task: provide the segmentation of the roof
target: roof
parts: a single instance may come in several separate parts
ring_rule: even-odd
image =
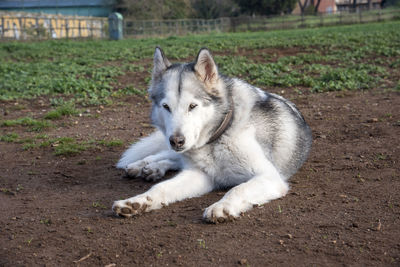
[[[110,6],[115,4],[116,0],[2,0],[0,3],[0,9],[4,9],[27,8],[34,8],[57,7],[86,7],[91,6],[95,7],[98,6]]]

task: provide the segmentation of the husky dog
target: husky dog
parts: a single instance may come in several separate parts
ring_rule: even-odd
[[[236,78],[229,78],[220,74],[209,50],[203,48],[199,52],[194,63],[171,64],[158,46],[154,54],[154,65],[149,92],[152,103],[151,119],[157,131],[133,145],[126,151],[118,162],[117,167],[124,169],[129,177],[143,177],[149,180],[156,180],[163,177],[167,170],[183,170],[175,177],[157,184],[145,193],[123,200],[115,201],[112,208],[115,213],[121,216],[128,217],[160,208],[174,202],[203,195],[215,189],[232,187],[222,199],[205,209],[203,217],[206,221],[217,223],[236,218],[253,207],[284,196],[289,188],[287,181],[301,166],[306,159],[312,143],[311,130],[298,110],[293,103],[277,95],[265,92]]]

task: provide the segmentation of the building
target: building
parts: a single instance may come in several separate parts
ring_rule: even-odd
[[[360,10],[364,10],[380,8],[382,0],[336,0],[336,3],[338,11],[345,11],[356,10],[356,11]]]
[[[59,14],[64,15],[89,16],[102,17],[107,17],[113,10],[116,0],[0,0],[0,11],[26,12],[35,13]]]
[[[302,6],[304,6],[304,10],[309,9],[311,5],[317,5],[319,1],[318,10],[319,13],[335,13],[339,11],[345,11],[373,9],[380,8],[382,0],[319,0],[321,1],[316,0],[312,1],[313,0],[300,0]],[[301,9],[299,3],[297,3],[296,7],[291,14],[301,14]]]

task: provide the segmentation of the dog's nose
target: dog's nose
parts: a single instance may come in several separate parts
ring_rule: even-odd
[[[185,143],[185,137],[183,135],[179,134],[175,134],[171,136],[170,136],[169,140],[172,148],[176,150],[182,148]]]

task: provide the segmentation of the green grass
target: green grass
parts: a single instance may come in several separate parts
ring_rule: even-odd
[[[77,110],[73,104],[65,104],[63,105],[56,108],[56,109],[49,112],[44,116],[45,119],[54,120],[62,118],[64,116],[68,116],[77,115],[79,114],[79,110]]]
[[[5,142],[22,144],[22,150],[30,150],[40,148],[51,148],[56,156],[71,156],[79,154],[84,151],[91,149],[101,149],[101,147],[107,147],[109,148],[121,146],[125,143],[123,141],[118,139],[108,140],[99,140],[79,141],[74,138],[70,137],[50,138],[45,134],[39,134],[31,138],[20,138],[18,134],[14,133],[8,133],[0,136],[0,141]]]
[[[15,142],[19,137],[19,135],[15,133],[10,133],[8,134],[7,134],[0,136],[0,141],[7,142]]]
[[[98,144],[101,145],[108,147],[122,146],[123,145],[123,141],[122,140],[114,139],[116,140],[105,141],[107,140],[102,140],[98,141]]]
[[[190,58],[194,59],[197,52],[201,47],[207,47],[215,54],[224,53],[230,56],[217,56],[216,60],[220,65],[221,71],[233,76],[240,76],[260,87],[305,87],[315,92],[335,90],[352,90],[365,89],[379,85],[382,78],[390,78],[392,73],[398,70],[400,59],[400,21],[390,22],[318,28],[245,33],[221,33],[180,37],[138,39],[132,39],[115,42],[104,40],[77,41],[71,40],[52,40],[40,42],[0,42],[0,100],[13,100],[23,98],[35,98],[39,96],[49,96],[54,104],[64,104],[68,101],[82,105],[94,105],[112,102],[113,98],[130,94],[145,95],[145,89],[134,83],[121,83],[120,76],[135,76],[137,72],[143,73],[151,70],[151,59],[156,45],[161,45],[170,61],[181,61]],[[297,49],[303,51],[292,56],[285,56],[272,60],[275,56],[267,53],[263,56],[260,49]],[[247,57],[235,56],[241,48],[251,52]],[[61,111],[53,111],[48,118],[63,116]],[[398,82],[394,81],[394,89],[398,88]],[[262,62],[254,58],[262,56]],[[151,77],[149,72],[145,81]]]
[[[36,120],[30,117],[23,117],[18,119],[10,120],[5,120],[0,122],[0,126],[3,127],[25,126],[26,126],[30,127],[30,131],[41,131],[44,129],[52,126],[52,124],[47,121],[41,120]]]

